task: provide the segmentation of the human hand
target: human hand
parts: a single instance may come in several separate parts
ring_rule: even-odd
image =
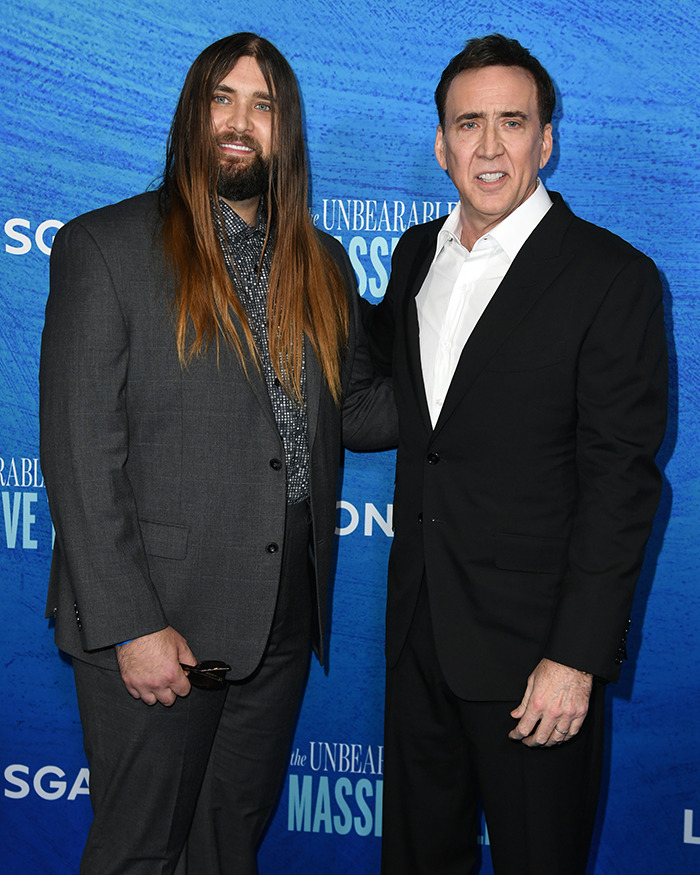
[[[135,639],[116,648],[118,661],[121,674],[128,691],[134,698],[141,699],[145,704],[152,705],[158,702],[166,706],[172,705],[178,696],[188,696],[191,687],[187,676],[180,666],[181,662],[194,665],[197,661],[189,648],[185,638],[169,625],[164,629]]]
[[[519,741],[530,747],[558,745],[573,738],[579,731],[587,714],[592,684],[592,675],[547,659],[542,659],[528,679],[526,690],[519,706],[511,712],[511,716],[519,720],[518,724],[509,734],[509,738]]]

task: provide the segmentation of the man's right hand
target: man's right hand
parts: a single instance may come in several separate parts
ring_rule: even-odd
[[[158,702],[166,706],[172,705],[178,696],[184,697],[189,694],[191,688],[189,680],[180,666],[180,662],[194,666],[197,661],[189,648],[185,639],[172,627],[168,626],[164,629],[138,638],[116,647],[117,657],[122,678],[130,694],[150,706]]]

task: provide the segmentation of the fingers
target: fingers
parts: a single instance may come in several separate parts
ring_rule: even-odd
[[[575,736],[576,732],[570,729],[562,729],[557,722],[549,729],[549,723],[540,722],[533,733],[522,739],[522,743],[529,747],[549,747],[558,746],[570,740]],[[565,726],[565,721],[563,718],[560,723]]]
[[[120,670],[128,693],[148,705],[161,704],[169,708],[180,697],[188,695],[191,688],[189,680],[180,666],[180,653],[187,657],[181,661],[196,662],[184,638],[171,627],[139,638],[117,648],[117,656]]]
[[[554,744],[558,744],[562,743],[566,741],[568,736],[572,735],[570,728],[565,730],[559,728],[559,726],[555,724],[552,733],[550,737],[550,743]]]
[[[514,710],[510,712],[512,717],[519,720],[526,714],[532,691],[532,675],[527,684],[526,689],[520,704]]]
[[[137,699],[141,699],[145,704],[151,706],[159,703],[169,707],[175,702],[178,697],[169,687],[150,687],[142,685],[136,686],[127,686],[127,689],[132,696]]]
[[[182,636],[178,636],[179,638],[177,654],[178,663],[189,665],[197,665],[198,661],[197,659],[189,647],[186,641]]]
[[[543,714],[538,718],[536,714],[527,714],[507,736],[515,741],[520,741],[528,747],[553,747],[570,740],[577,735],[583,723],[583,717],[574,720],[568,715],[562,713],[557,717],[551,714]]]
[[[181,669],[178,661],[178,665],[175,671],[175,677],[169,680],[166,691],[164,691],[164,696],[170,701],[164,701],[162,697],[157,700],[166,705],[172,705],[176,697],[185,697],[191,692],[191,686],[187,674]],[[170,699],[169,693],[172,693],[172,699]]]
[[[519,741],[529,747],[548,747],[557,746],[571,740],[579,731],[587,713],[592,680],[590,675],[548,660],[543,660],[529,678],[525,695],[521,703],[510,715],[519,721],[509,735],[512,740]]]
[[[515,728],[509,734],[509,738],[519,741],[530,747],[546,746],[550,747],[569,741],[578,734],[587,713],[587,701],[583,703],[578,701],[567,707],[559,703],[551,703],[547,706],[539,708],[528,706]],[[512,716],[517,717],[516,712],[511,712]]]
[[[146,705],[153,705],[159,703],[167,707],[171,706],[178,697],[183,697],[189,694],[191,687],[186,675],[179,666],[174,670],[160,668],[153,670],[147,667],[132,663],[127,670],[121,673],[128,691],[134,698],[141,699]]]
[[[542,712],[532,708],[526,708],[521,718],[516,726],[508,735],[512,740],[521,741],[528,746],[542,746],[548,743],[553,733],[553,729],[554,721],[550,720],[545,721]],[[517,714],[512,715],[517,718]]]

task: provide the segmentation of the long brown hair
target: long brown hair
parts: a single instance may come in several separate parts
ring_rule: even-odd
[[[214,90],[242,56],[254,57],[274,99],[269,181],[266,200],[268,239],[274,239],[267,309],[270,357],[276,373],[289,395],[301,401],[302,354],[304,334],[309,338],[336,404],[341,396],[340,361],[347,340],[349,315],[345,286],[340,271],[316,235],[307,208],[308,182],[300,100],[296,80],[288,62],[270,42],[252,33],[238,33],[215,42],[198,56],[187,75],[169,133],[161,197],[164,251],[176,277],[175,317],[178,355],[183,365],[206,350],[214,339],[218,350],[220,335],[234,348],[246,373],[246,349],[259,368],[259,357],[245,312],[228,272],[212,217],[212,196],[215,200],[218,162],[209,111]]]

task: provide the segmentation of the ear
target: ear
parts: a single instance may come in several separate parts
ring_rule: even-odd
[[[539,167],[541,169],[546,165],[551,155],[553,149],[552,124],[546,124],[543,130],[542,137],[542,143]]]
[[[438,125],[436,130],[435,151],[435,155],[438,162],[443,171],[447,171],[447,165],[445,155],[445,145],[442,127]]]

